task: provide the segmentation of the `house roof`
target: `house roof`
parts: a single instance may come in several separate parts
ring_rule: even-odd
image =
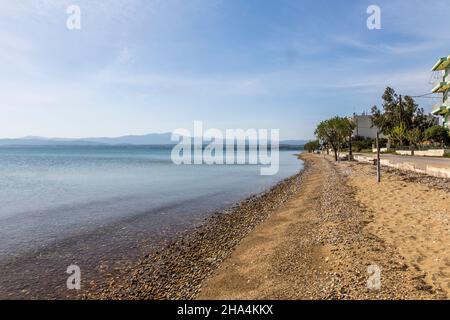
[[[440,82],[432,89],[432,93],[441,93],[446,91],[450,89],[450,82],[446,81],[442,82]]]
[[[432,71],[436,71],[445,70],[448,66],[449,68],[450,62],[450,54],[448,57],[444,57],[439,59],[435,64],[432,69]]]

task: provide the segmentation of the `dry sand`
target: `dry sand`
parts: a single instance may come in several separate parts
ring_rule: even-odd
[[[447,188],[436,189],[417,181],[409,183],[408,178],[410,174],[406,173],[400,176],[394,170],[384,174],[381,184],[377,184],[374,178],[374,166],[366,165],[346,164],[351,173],[348,177],[349,184],[357,189],[356,200],[360,202],[370,210],[374,212],[374,221],[368,225],[368,230],[381,238],[398,249],[399,253],[404,257],[410,266],[424,274],[426,282],[442,290],[450,297],[450,194]],[[450,180],[441,179],[441,181],[447,181],[447,185],[450,190]]]
[[[449,254],[449,192],[445,189],[447,181],[436,183],[444,186],[441,190],[418,182],[409,182],[393,172],[385,176],[383,183],[379,186],[374,183],[374,172],[372,166],[349,163],[336,164],[322,156],[304,154],[304,159],[310,164],[303,177],[303,182],[298,194],[278,209],[243,239],[232,253],[202,286],[198,299],[445,299],[450,277]],[[367,282],[371,274],[367,270],[371,266],[381,270],[381,285],[380,289],[368,288]]]

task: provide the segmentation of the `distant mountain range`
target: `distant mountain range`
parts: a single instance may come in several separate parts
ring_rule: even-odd
[[[283,140],[279,142],[281,143],[280,144],[284,145],[299,146],[303,146],[311,140]]]
[[[11,146],[15,145],[30,146],[37,146],[41,145],[54,146],[58,145],[63,146],[73,145],[76,146],[113,145],[171,145],[176,143],[171,140],[171,133],[150,133],[152,134],[140,135],[130,135],[118,137],[97,137],[76,139],[58,138],[50,138],[34,136],[29,136],[21,138],[7,139],[0,139],[0,146]],[[308,142],[308,140],[286,140],[279,143],[282,145],[301,146]]]

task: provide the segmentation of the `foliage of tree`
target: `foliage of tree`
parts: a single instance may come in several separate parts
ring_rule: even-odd
[[[358,136],[356,136],[352,138],[352,146],[354,151],[359,152],[366,149],[371,149],[374,143],[374,139],[373,139],[366,137]]]
[[[382,111],[376,106],[372,107],[372,116],[374,125],[378,127],[383,134],[392,136],[392,130],[396,130],[397,139],[399,138],[398,134],[402,132],[402,127],[407,132],[418,127],[421,132],[433,125],[431,120],[424,114],[424,110],[417,105],[413,98],[409,96],[405,96],[401,99],[394,89],[387,87],[382,97],[383,100]],[[407,140],[403,136],[402,141]]]
[[[425,130],[424,137],[425,139],[434,143],[440,143],[442,147],[443,146],[450,143],[450,134],[449,129],[446,128],[442,126],[433,126]]]
[[[348,139],[352,133],[354,126],[353,122],[346,118],[336,116],[336,117],[323,121],[318,125],[315,131],[315,134],[320,141],[325,144],[329,146],[333,149],[334,155],[336,162],[338,159],[338,155],[343,145]]]
[[[311,153],[314,151],[319,149],[320,147],[320,141],[318,140],[312,140],[314,141],[310,141],[304,145],[304,149]]]
[[[417,127],[417,128],[412,129],[407,132],[406,137],[410,144],[414,146],[415,147],[417,147],[419,143],[423,140],[423,134],[420,128]]]
[[[393,127],[390,131],[390,136],[393,143],[398,145],[400,146],[404,145],[404,141],[407,139],[407,135],[406,126],[403,124],[405,123],[399,123],[399,124]]]

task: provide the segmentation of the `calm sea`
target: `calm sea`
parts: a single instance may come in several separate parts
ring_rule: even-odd
[[[227,207],[249,196],[260,192],[279,181],[302,170],[302,162],[295,157],[293,151],[280,151],[280,172],[274,176],[261,176],[258,165],[209,166],[205,165],[177,166],[170,161],[170,149],[144,146],[40,147],[0,147],[0,259],[15,257],[27,252],[35,252],[65,240],[95,233],[99,230],[111,230],[109,236],[116,240],[121,238],[113,236],[115,232],[125,237],[152,233],[156,234],[179,228],[185,228],[200,221],[213,212]]]

